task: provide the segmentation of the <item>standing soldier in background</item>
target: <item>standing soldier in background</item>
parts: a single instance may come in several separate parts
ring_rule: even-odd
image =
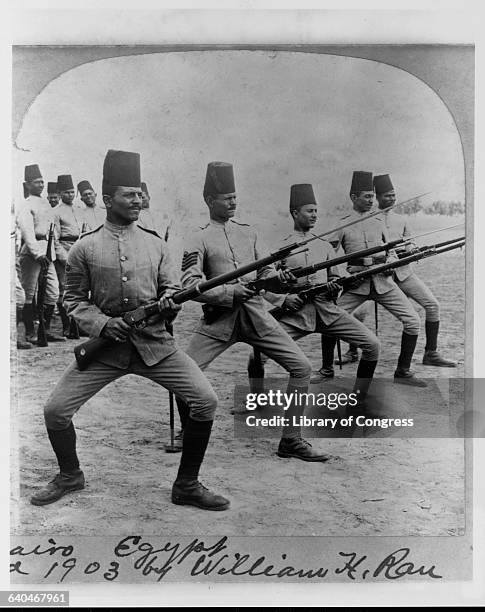
[[[46,255],[50,224],[55,222],[54,211],[47,200],[41,197],[44,186],[44,182],[37,164],[25,166],[25,179],[24,186],[29,195],[25,201],[21,204],[17,213],[17,223],[20,231],[22,243],[19,255],[20,279],[25,295],[25,301],[22,311],[22,319],[25,326],[27,342],[35,343],[34,314],[33,300],[34,300],[41,268],[47,269],[47,286],[44,304],[44,312],[46,335],[47,341],[59,341],[64,339],[50,332],[50,325],[56,303],[59,297],[59,286],[54,265]],[[54,262],[61,250],[57,235],[55,235],[51,258]]]
[[[335,268],[329,268],[298,279],[294,292],[286,294],[265,293],[265,298],[275,306],[282,309],[284,313],[279,321],[283,329],[294,341],[313,333],[319,333],[353,342],[364,351],[357,370],[357,377],[353,391],[359,392],[359,400],[363,406],[377,363],[380,345],[376,336],[364,325],[336,304],[330,296],[318,296],[305,303],[298,295],[298,285],[302,286],[329,283],[329,289],[334,292],[335,299],[340,289],[338,284],[332,285],[332,281],[340,276]],[[317,220],[317,204],[311,184],[297,184],[290,187],[290,213],[293,219],[294,230],[277,246],[279,248],[311,238],[313,228]],[[291,254],[283,262],[290,269],[304,267],[333,259],[335,253],[330,243],[322,239],[308,244],[304,252]],[[265,355],[261,361],[266,361]]]
[[[426,382],[416,377],[410,368],[420,328],[420,318],[409,301],[391,278],[392,271],[388,274],[377,274],[364,281],[358,286],[347,291],[338,300],[338,305],[350,313],[367,300],[372,300],[380,304],[401,321],[403,328],[401,340],[401,348],[394,376],[395,382],[420,387],[427,387]],[[346,254],[376,246],[389,241],[386,227],[381,218],[373,217],[337,232],[336,239]],[[360,218],[368,214],[373,205],[374,189],[372,173],[357,171],[353,173],[350,195],[353,205],[353,212],[341,220],[348,221]],[[378,255],[348,261],[347,270],[349,274],[363,271],[372,266],[386,261],[387,255]],[[336,340],[322,335],[322,368],[326,371],[333,370],[334,352]],[[390,250],[388,260],[397,259],[395,252]]]
[[[181,308],[170,299],[177,287],[176,276],[163,240],[153,232],[136,226],[141,204],[140,179],[140,156],[136,153],[110,150],[106,155],[103,170],[103,197],[107,212],[106,224],[81,237],[69,254],[65,299],[68,309],[94,337],[103,337],[111,342],[85,370],[80,370],[75,360],[68,367],[47,401],[44,411],[47,433],[59,466],[59,474],[31,498],[32,505],[44,505],[53,503],[69,492],[83,489],[85,485],[84,475],[80,468],[76,447],[76,433],[72,419],[81,406],[109,383],[127,374],[136,374],[162,385],[186,401],[191,410],[187,419],[178,474],[172,489],[172,502],[179,505],[192,505],[206,510],[221,511],[229,508],[229,501],[205,488],[197,479],[209,441],[217,398],[210,384],[191,358],[179,349],[165,328],[165,318],[172,319]],[[143,328],[130,327],[120,315],[157,300],[161,312],[152,316]]]
[[[58,206],[59,202],[59,194],[57,188],[57,183],[55,182],[48,182],[47,191],[47,199],[49,202],[52,208],[54,208]]]
[[[203,371],[216,358],[232,345],[238,342],[244,342],[259,349],[289,372],[288,392],[307,392],[311,375],[311,364],[302,351],[265,308],[263,298],[244,285],[247,281],[276,275],[273,266],[264,266],[258,273],[254,272],[232,283],[228,283],[206,292],[196,300],[203,303],[204,316],[191,338],[187,352]],[[202,230],[190,237],[183,257],[182,268],[182,286],[187,288],[235,269],[241,265],[257,261],[262,255],[261,245],[255,231],[247,225],[233,220],[236,208],[236,198],[233,168],[231,164],[220,162],[212,162],[208,165],[203,193],[204,200],[209,209],[210,221]],[[287,414],[289,425],[283,427],[282,436],[277,453],[281,457],[288,458],[292,457],[307,461],[327,461],[331,456],[313,449],[301,436],[300,427],[294,423],[292,417],[297,421],[305,407],[291,404]],[[177,398],[184,442],[188,411],[188,407],[181,399]]]
[[[407,297],[411,298],[423,307],[425,311],[425,322],[426,344],[423,359],[423,364],[428,366],[445,367],[456,367],[456,362],[443,358],[437,350],[437,340],[440,322],[440,312],[439,303],[427,285],[415,274],[413,264],[396,269],[394,275],[396,284]],[[383,212],[382,217],[387,229],[388,235],[390,240],[411,236],[405,216],[388,209],[396,203],[396,194],[390,176],[388,174],[374,176],[374,185],[379,208]],[[413,245],[402,248],[403,251],[413,251]]]
[[[150,207],[150,196],[146,182],[141,182],[142,198],[142,207],[140,213],[138,221],[138,225],[145,228],[156,232],[163,237],[161,228],[153,211]]]
[[[78,208],[74,208],[73,204],[75,196],[75,191],[73,181],[71,175],[59,175],[57,181],[57,187],[61,197],[61,202],[54,210],[57,228],[59,235],[60,251],[55,266],[59,283],[59,295],[58,308],[62,323],[64,336],[70,339],[79,339],[79,331],[75,321],[70,321],[66,311],[63,305],[63,295],[65,287],[65,268],[68,254],[72,246],[79,238],[82,229],[83,219],[83,212]]]
[[[86,229],[89,231],[95,229],[105,222],[106,214],[106,209],[97,205],[96,200],[97,194],[88,180],[78,182],[77,189],[84,206],[80,206],[75,208],[82,210],[82,220],[86,225]]]

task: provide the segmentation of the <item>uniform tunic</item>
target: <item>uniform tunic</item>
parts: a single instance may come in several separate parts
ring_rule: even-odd
[[[97,228],[105,222],[106,218],[106,209],[97,205],[91,207],[87,206],[83,203],[82,205],[76,206],[74,211],[77,216],[78,209],[81,213],[80,217],[83,224],[86,224],[86,231],[91,231]]]
[[[93,337],[98,337],[109,319],[160,298],[166,290],[176,288],[175,274],[165,244],[161,238],[133,223],[127,226],[117,226],[106,220],[105,225],[83,236],[70,250],[67,265],[65,304],[70,315]],[[173,339],[167,331],[161,315],[153,315],[144,328],[130,330],[127,341],[122,343],[109,342],[107,347],[101,350],[86,370],[80,371],[75,361],[67,368],[47,402],[44,411],[47,428],[59,430],[66,429],[80,406],[110,382],[130,373],[148,378],[168,389],[187,403],[195,420],[212,420],[217,404],[217,398],[210,384],[192,359],[176,347]],[[131,410],[138,410],[139,406],[132,406]]]
[[[83,211],[71,204],[66,204],[62,201],[54,210],[55,217],[59,235],[60,242],[63,252],[59,259],[64,262],[66,261],[68,253],[74,243],[79,237],[81,232],[83,221]]]
[[[38,196],[30,196],[20,204],[17,214],[17,224],[20,232],[22,244],[19,255],[20,274],[22,286],[25,293],[25,301],[30,303],[35,295],[41,265],[36,261],[39,256],[46,255],[49,230],[51,223],[55,223],[55,217],[54,212],[47,200]],[[47,284],[45,304],[55,304],[59,294],[59,287],[53,263],[48,266],[47,277]],[[62,253],[62,248],[59,243],[57,230],[55,231],[51,256],[53,262]]]

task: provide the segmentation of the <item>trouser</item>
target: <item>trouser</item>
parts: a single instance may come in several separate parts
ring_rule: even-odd
[[[75,361],[66,369],[46,403],[44,410],[44,415],[47,428],[53,430],[64,430],[68,428],[74,415],[83,404],[109,383],[127,374],[136,374],[154,381],[184,400],[190,408],[190,415],[193,420],[200,421],[211,420],[217,405],[217,397],[209,382],[193,360],[179,349],[154,366],[146,366],[134,348],[129,369],[121,369],[95,361],[83,371],[79,370]]]
[[[41,268],[40,264],[32,257],[26,254],[21,254],[19,258],[20,268],[20,278],[23,289],[25,293],[25,303],[32,303],[36,293],[39,275]],[[47,273],[47,283],[44,304],[49,305],[55,305],[59,296],[59,286],[55,268],[53,263],[50,262]]]
[[[401,290],[407,297],[412,299],[425,309],[425,318],[427,322],[436,322],[440,320],[440,312],[439,303],[431,291],[427,286],[417,275],[413,273],[404,280],[400,281],[396,280],[396,283]]]
[[[305,392],[308,388],[312,372],[311,363],[302,351],[282,328],[278,326],[262,337],[257,334],[248,320],[242,327],[241,320],[237,320],[233,334],[229,340],[221,340],[198,333],[194,333],[190,340],[187,352],[202,370],[206,369],[214,359],[235,343],[243,342],[256,348],[283,367],[289,373],[288,392],[295,390]],[[182,398],[177,397],[177,403],[182,427],[184,427],[187,417],[187,408]],[[291,405],[287,414],[291,423],[293,414],[296,416],[302,412],[303,408]],[[299,429],[291,426],[284,429],[284,436],[299,435]]]

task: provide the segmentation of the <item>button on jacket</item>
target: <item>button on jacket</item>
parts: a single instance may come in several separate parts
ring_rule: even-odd
[[[64,303],[69,313],[91,337],[98,337],[109,319],[158,299],[168,289],[177,289],[176,275],[163,240],[153,233],[139,227],[134,223],[127,226],[117,226],[106,220],[104,225],[92,232],[84,235],[70,250],[66,267],[66,284]],[[96,357],[99,362],[128,369],[133,344],[147,366],[154,365],[176,350],[175,343],[166,330],[164,320],[155,314],[143,329],[131,329],[127,343],[111,344]]]
[[[35,258],[46,254],[48,234],[51,223],[55,223],[55,215],[54,211],[47,200],[38,196],[30,196],[20,204],[17,214],[17,224],[21,234],[22,246],[20,252],[21,255],[28,255]],[[54,261],[62,249],[59,243],[57,230],[55,231],[51,256]]]
[[[408,227],[406,218],[402,215],[396,214],[392,209],[387,212],[383,211],[381,215],[377,217],[382,219],[386,227],[389,240],[393,240],[401,238],[407,238],[411,236],[411,232]],[[413,265],[406,265],[395,270],[395,275],[398,281],[403,281],[413,273]],[[408,245],[405,250],[410,250],[413,245]]]
[[[205,228],[195,233],[189,240],[182,264],[182,286],[186,288],[257,260],[269,252],[262,247],[255,231],[249,226],[233,220],[223,223],[211,220]],[[251,298],[242,304],[234,301],[234,289],[237,283],[263,278],[275,272],[274,266],[264,266],[263,268],[246,275],[238,280],[210,290],[200,296],[197,301],[224,307],[215,323],[207,324],[202,317],[195,331],[206,336],[227,341],[232,335],[240,312],[246,315],[242,320],[248,320],[260,337],[279,327],[277,322],[266,310],[263,298],[259,295]]]
[[[324,324],[328,326],[345,313],[332,301],[326,299],[322,296],[308,302],[297,312],[287,313],[279,320],[299,329],[311,332],[316,329],[317,321],[317,313]],[[284,262],[289,269],[307,266],[330,260],[336,257],[335,253],[331,245],[326,241],[317,239],[305,246],[307,251],[289,255]],[[339,276],[335,268],[332,267],[298,279],[297,285],[316,284],[325,283]],[[295,242],[300,242],[314,236],[311,232],[295,231],[282,240],[277,248],[281,248]],[[286,296],[267,292],[264,297],[275,306],[281,306]]]
[[[383,221],[379,216],[375,216],[337,232],[335,235],[346,254],[373,247],[389,241],[386,227]],[[396,286],[391,277],[381,274],[377,274],[371,277],[375,290],[379,294],[383,294],[391,290]],[[371,290],[371,279],[366,279],[359,287],[350,289],[350,293],[365,295],[369,294]],[[368,214],[354,211],[351,214],[341,219],[342,223],[346,223],[359,218]],[[366,266],[357,266],[348,264],[347,269],[348,273],[351,274],[368,269]],[[388,255],[388,262],[397,259],[395,252],[391,250]]]

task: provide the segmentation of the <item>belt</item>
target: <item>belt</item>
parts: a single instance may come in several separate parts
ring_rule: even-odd
[[[47,234],[39,235],[41,234],[36,234],[35,236],[36,240],[46,240],[48,239],[48,235]]]
[[[371,266],[377,264],[381,264],[386,262],[387,258],[384,254],[383,256],[358,258],[349,260],[348,265],[351,266]]]
[[[60,239],[60,241],[65,242],[76,242],[79,238],[79,236],[62,236]]]

